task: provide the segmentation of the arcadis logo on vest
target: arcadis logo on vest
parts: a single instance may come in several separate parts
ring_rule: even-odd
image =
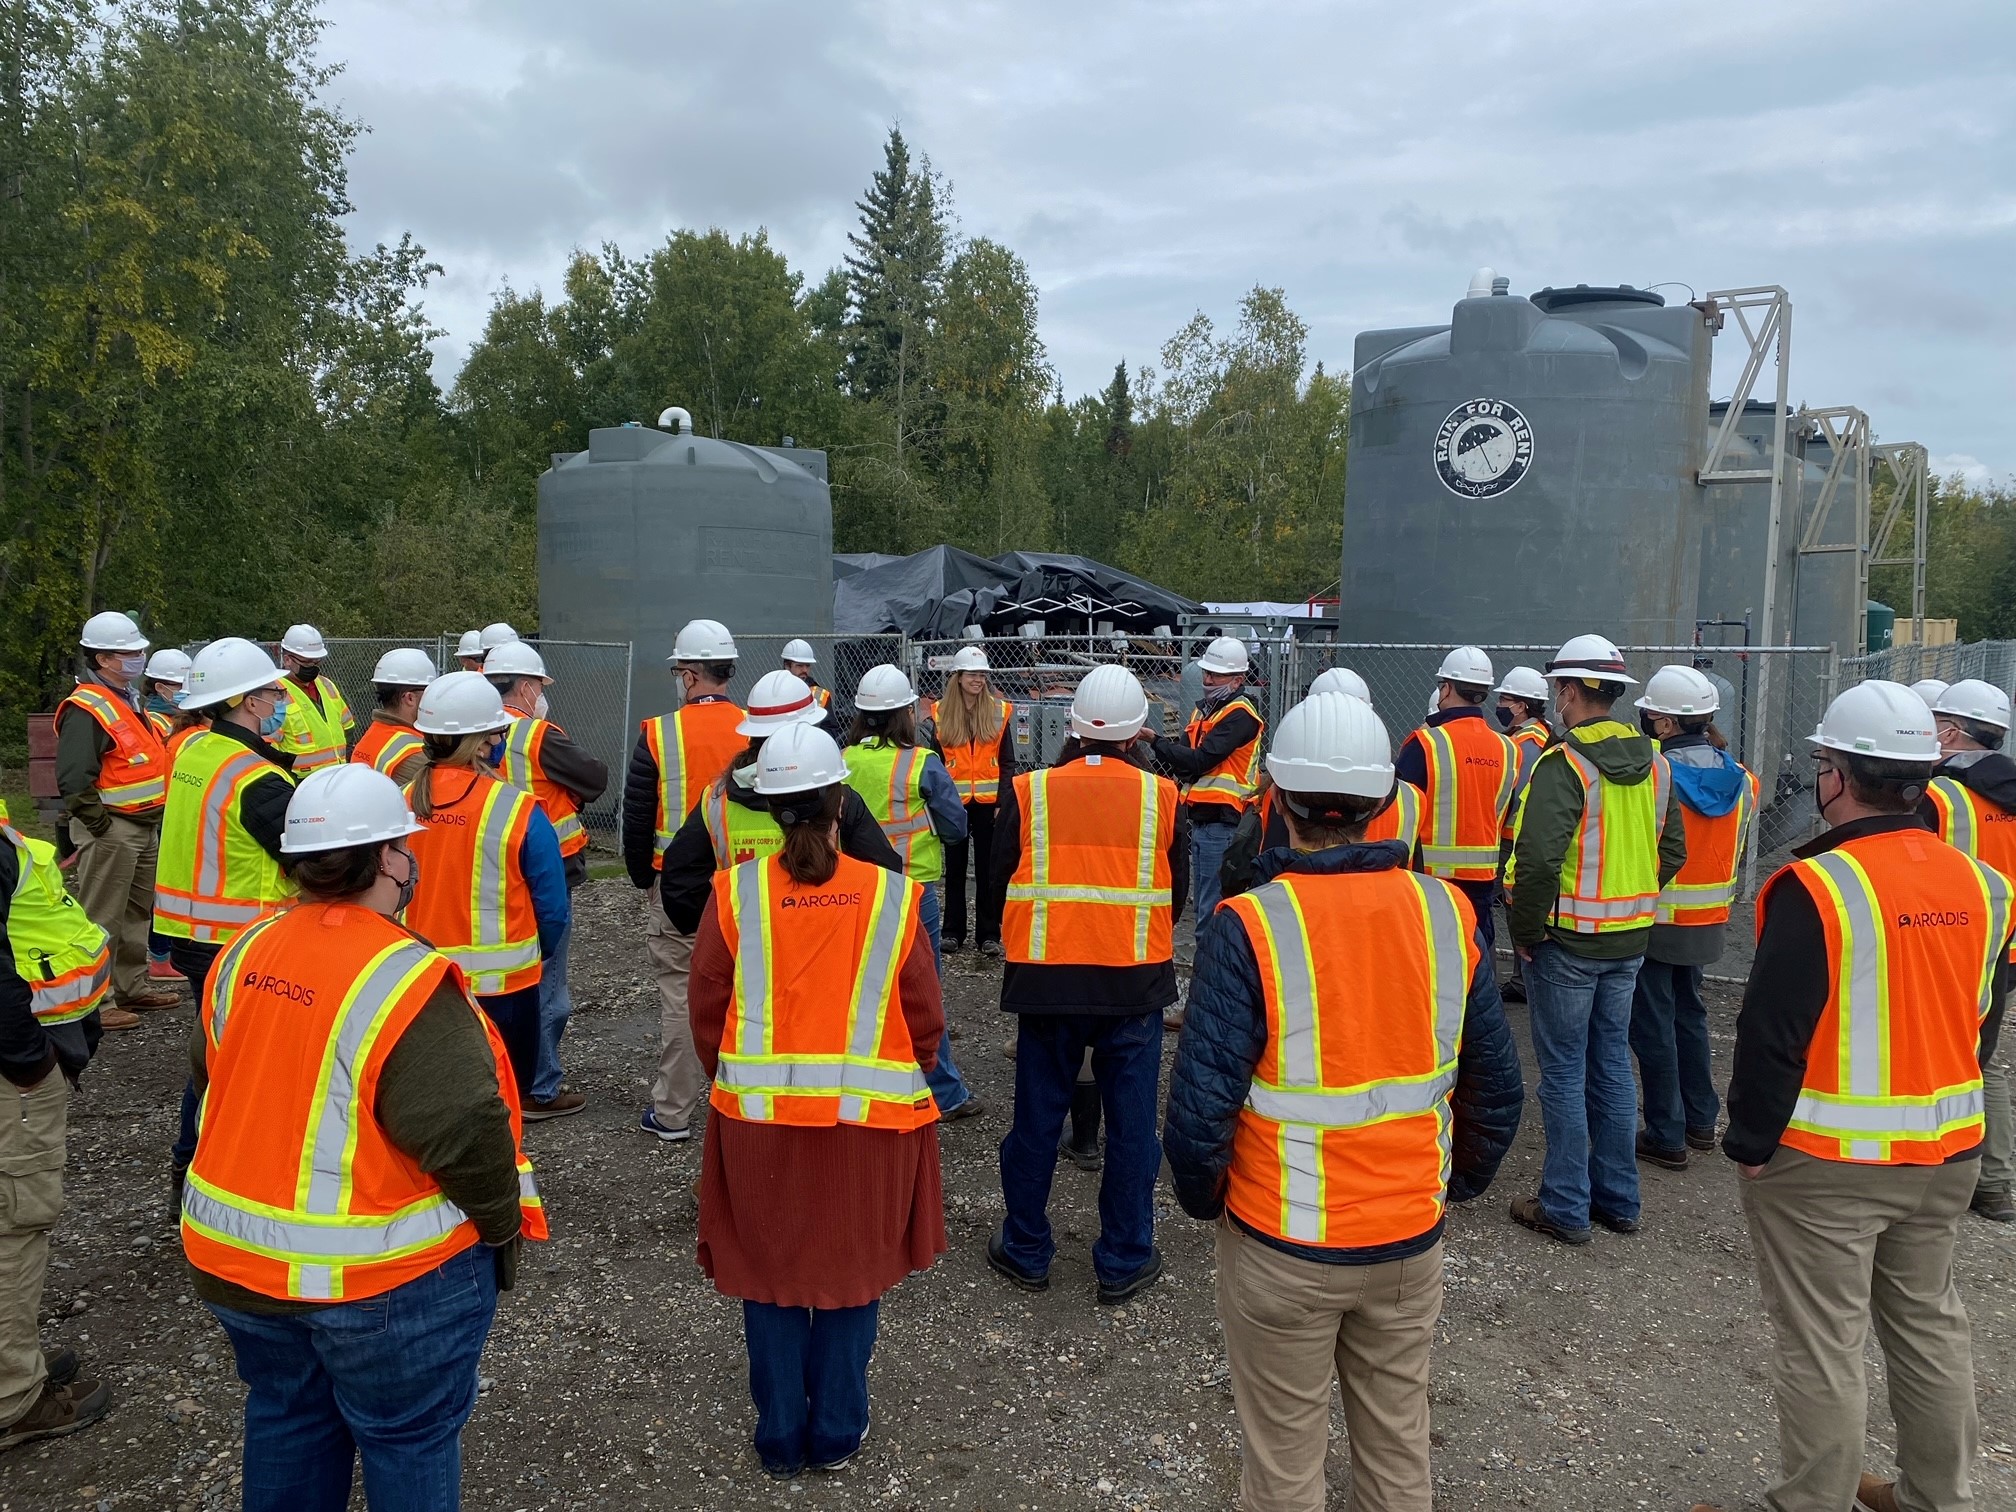
[[[1532,462],[1535,447],[1532,429],[1523,414],[1509,402],[1479,397],[1454,408],[1436,433],[1434,461],[1438,478],[1453,494],[1472,499],[1492,498],[1508,492],[1522,480]]]
[[[864,895],[858,891],[847,893],[834,893],[799,895],[786,893],[780,904],[781,909],[804,908],[826,908],[844,906],[860,906]]]

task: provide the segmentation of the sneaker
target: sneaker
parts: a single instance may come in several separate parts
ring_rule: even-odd
[[[1110,1284],[1103,1281],[1099,1283],[1097,1297],[1101,1305],[1119,1305],[1126,1302],[1154,1283],[1163,1272],[1164,1262],[1159,1250],[1151,1250],[1150,1260],[1132,1276],[1123,1282]]]
[[[1032,1275],[1021,1270],[1007,1257],[1001,1235],[997,1233],[989,1237],[986,1250],[987,1264],[995,1271],[1023,1290],[1034,1292],[1046,1291],[1049,1286],[1048,1274]]]
[[[1637,1159],[1671,1171],[1686,1171],[1690,1165],[1687,1151],[1684,1147],[1678,1150],[1664,1150],[1650,1143],[1646,1134],[1641,1131],[1636,1138],[1636,1153]]]
[[[967,1099],[950,1110],[943,1110],[940,1114],[940,1122],[955,1122],[984,1115],[986,1110],[983,1102],[976,1096],[969,1094]]]
[[[1523,981],[1515,978],[1507,980],[1501,987],[1501,1001],[1511,1003],[1527,1003],[1528,997]]]
[[[586,1106],[586,1099],[584,1095],[575,1091],[563,1089],[551,1098],[543,1101],[529,1097],[521,1099],[521,1117],[523,1121],[532,1122],[567,1116],[581,1111]]]
[[[174,967],[169,959],[164,958],[156,960],[150,959],[146,975],[150,981],[177,983],[186,982],[186,976]]]
[[[952,955],[960,953],[964,948],[964,940],[946,938],[941,940],[941,953],[945,955]]]
[[[872,1425],[872,1421],[864,1429],[854,1448],[831,1460],[812,1463],[811,1468],[816,1471],[833,1472],[847,1469],[867,1442]]]
[[[181,1003],[181,996],[172,992],[151,992],[124,1000],[117,1006],[140,1013],[160,1011],[176,1007]]]
[[[1519,1224],[1570,1246],[1581,1246],[1591,1242],[1592,1234],[1589,1227],[1571,1228],[1559,1224],[1546,1215],[1537,1197],[1514,1199],[1510,1207],[1511,1218]]]
[[[99,1010],[100,1027],[107,1032],[125,1031],[137,1028],[141,1022],[141,1015],[114,1005],[104,1005]]]
[[[41,1394],[25,1415],[0,1434],[0,1452],[28,1443],[71,1434],[102,1418],[109,1409],[111,1398],[109,1386],[97,1381],[73,1380],[65,1386],[46,1382]]]
[[[1970,1210],[1987,1221],[1999,1223],[2016,1222],[2016,1201],[2012,1201],[2012,1193],[2009,1187],[1977,1186],[1970,1203]]]
[[[1640,1229],[1639,1219],[1614,1216],[1592,1207],[1591,1216],[1593,1221],[1614,1233],[1625,1235],[1636,1234]]]
[[[1685,1131],[1685,1143],[1692,1150],[1703,1152],[1712,1152],[1716,1147],[1716,1129],[1711,1126],[1703,1129],[1689,1128]]]
[[[652,1135],[664,1142],[673,1143],[689,1141],[691,1137],[690,1127],[671,1128],[661,1123],[656,1116],[654,1108],[648,1105],[643,1109],[639,1126],[642,1131]]]
[[[1894,1483],[1882,1480],[1864,1471],[1860,1477],[1859,1485],[1853,1505],[1857,1512],[1901,1512],[1901,1505],[1898,1499]]]
[[[766,1474],[774,1480],[783,1481],[792,1481],[800,1477],[804,1472],[804,1466],[775,1466],[765,1463],[764,1468]]]
[[[998,941],[991,940],[980,943],[979,949],[982,956],[994,959],[1001,959],[1004,955],[1003,947]]]
[[[1099,1172],[1103,1167],[1103,1150],[1096,1141],[1088,1148],[1081,1148],[1067,1139],[1060,1144],[1060,1154],[1083,1172]]]

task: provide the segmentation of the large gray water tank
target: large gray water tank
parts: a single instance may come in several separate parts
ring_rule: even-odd
[[[1642,290],[1580,286],[1523,296],[1475,293],[1457,303],[1449,325],[1366,332],[1355,343],[1338,633],[1347,640],[1558,644],[1572,634],[1595,630],[1625,644],[1684,644],[1694,636],[1701,490],[1695,480],[1706,417],[1710,334],[1701,312]]]
[[[538,482],[540,634],[556,640],[633,641],[632,721],[669,709],[674,698],[666,667],[677,630],[695,616],[719,619],[737,633],[806,635],[830,632],[832,518],[824,452],[766,448],[637,426],[591,430],[587,451],[561,456]]]

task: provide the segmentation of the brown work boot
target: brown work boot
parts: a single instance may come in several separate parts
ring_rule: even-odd
[[[109,1386],[98,1381],[76,1380],[65,1387],[46,1382],[42,1393],[28,1412],[0,1434],[0,1452],[30,1442],[64,1436],[77,1431],[104,1416],[111,1403]]]
[[[575,1091],[564,1089],[555,1094],[553,1098],[542,1101],[527,1096],[521,1099],[521,1120],[527,1122],[536,1122],[570,1115],[582,1111],[587,1101],[584,1095]]]
[[[99,1010],[101,1028],[107,1032],[130,1030],[139,1026],[141,1022],[141,1015],[114,1005],[104,1005]]]
[[[1894,1484],[1863,1471],[1861,1475],[1854,1505],[1858,1512],[1902,1512]]]
[[[165,1010],[178,1006],[181,1001],[180,995],[172,992],[151,992],[126,999],[117,1006],[141,1013]]]

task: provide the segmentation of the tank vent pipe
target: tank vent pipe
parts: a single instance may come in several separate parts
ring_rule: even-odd
[[[1496,276],[1493,268],[1486,266],[1476,270],[1470,281],[1466,297],[1471,298],[1490,297]]]
[[[658,415],[657,426],[662,429],[673,428],[677,434],[690,434],[694,431],[690,411],[678,406],[668,406]]]

